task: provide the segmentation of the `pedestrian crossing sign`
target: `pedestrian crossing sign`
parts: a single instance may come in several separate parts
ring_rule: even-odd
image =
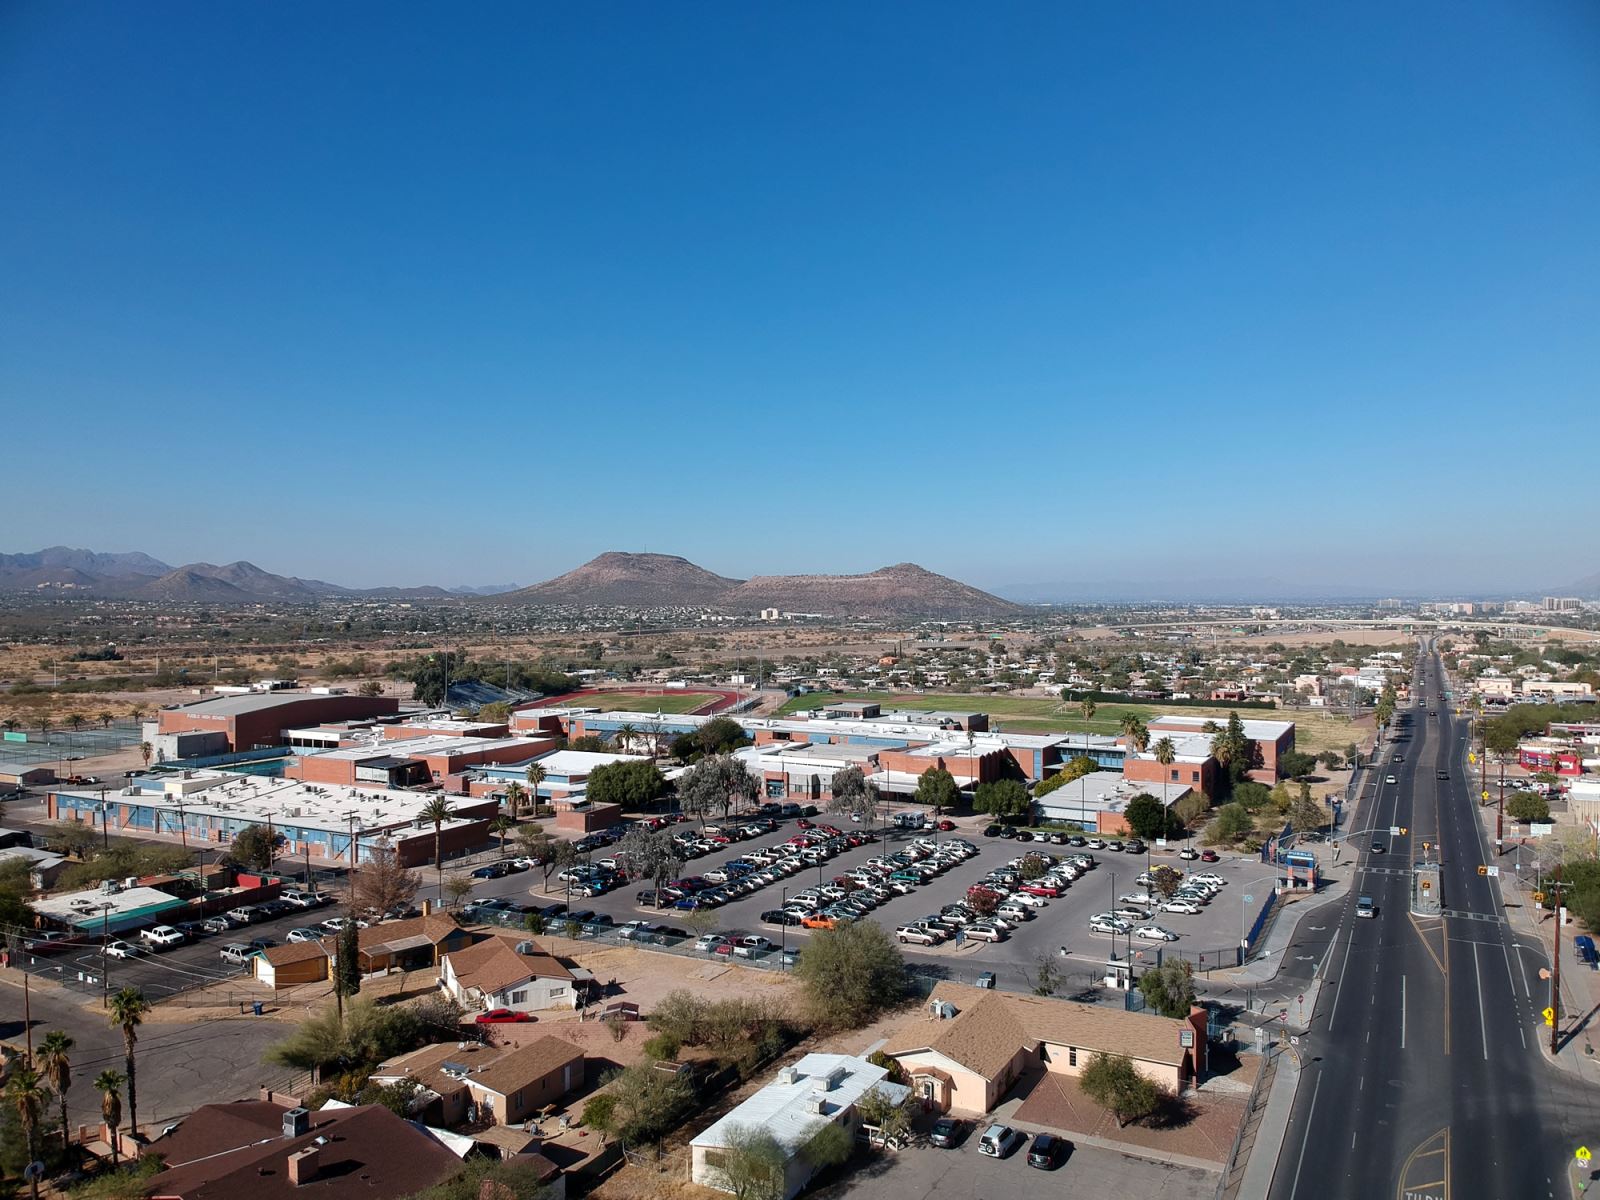
[[[1553,1007],[1546,1007],[1542,1013],[1546,1026],[1554,1027],[1555,1011]]]

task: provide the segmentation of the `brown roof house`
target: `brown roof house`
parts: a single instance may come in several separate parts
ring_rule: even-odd
[[[324,939],[312,942],[298,942],[272,946],[251,959],[256,979],[264,985],[275,989],[328,979],[332,957],[336,957],[336,945],[333,939]]]
[[[387,1085],[410,1078],[438,1097],[437,1108],[431,1098],[422,1112],[426,1118],[446,1128],[483,1123],[514,1125],[531,1119],[546,1105],[554,1103],[584,1084],[586,1067],[584,1049],[556,1037],[547,1035],[519,1047],[495,1047],[475,1043],[431,1045],[386,1061],[372,1075],[373,1080]]]
[[[1176,1093],[1205,1070],[1206,1012],[1196,1007],[1185,1020],[1048,998],[995,991],[942,981],[933,990],[924,1016],[903,1029],[882,1048],[905,1069],[918,1099],[928,1108],[976,1113],[991,1112],[1025,1071],[1039,1068],[1067,1075],[1077,1075],[1095,1053],[1126,1054],[1141,1073]]]
[[[496,936],[446,955],[440,965],[439,986],[468,1011],[506,1008],[527,1013],[543,1009],[577,1007],[591,977],[586,970],[570,968],[527,938],[510,939]]]
[[[461,927],[452,915],[440,913],[429,913],[398,921],[378,923],[359,931],[358,940],[363,973],[420,969],[437,965],[441,957],[471,944],[474,935]]]
[[[376,1196],[405,1196],[456,1175],[462,1168],[461,1159],[432,1135],[377,1104],[312,1113],[263,1100],[201,1106],[147,1148],[164,1162],[165,1169],[144,1182],[148,1196],[176,1200],[290,1200],[311,1193],[328,1200],[370,1200]]]

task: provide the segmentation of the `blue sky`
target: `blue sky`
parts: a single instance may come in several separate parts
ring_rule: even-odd
[[[1145,5],[130,5],[12,1],[0,16],[0,402],[12,455],[4,551],[56,543],[147,551],[170,561],[250,559],[269,569],[357,584],[534,581],[610,548],[679,552],[721,573],[860,570],[906,559],[986,585],[1242,578],[1408,589],[1549,586],[1600,570],[1600,543],[1552,517],[1587,492],[1600,416],[1600,9],[1590,3]]]

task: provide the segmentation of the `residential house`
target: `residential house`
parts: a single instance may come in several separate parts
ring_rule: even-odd
[[[498,935],[444,956],[440,966],[439,986],[468,1011],[507,1008],[523,1012],[562,1007],[576,1008],[591,976],[584,970],[575,971],[525,937],[514,939]]]
[[[522,1046],[498,1047],[475,1043],[431,1045],[386,1061],[373,1073],[373,1080],[386,1085],[410,1078],[433,1094],[420,1114],[430,1122],[450,1129],[468,1123],[518,1124],[536,1116],[539,1110],[582,1087],[587,1065],[583,1049],[556,1036],[544,1036]]]
[[[329,978],[331,960],[336,954],[335,940],[330,938],[312,942],[289,943],[270,947],[252,959],[256,979],[266,987],[277,989]]]
[[[420,916],[397,921],[377,923],[359,931],[358,942],[363,973],[420,969],[436,966],[446,954],[468,947],[475,935],[460,926],[454,917],[448,914],[430,912]]]
[[[725,1191],[733,1191],[722,1171],[733,1130],[750,1127],[771,1134],[785,1154],[782,1198],[788,1200],[805,1187],[814,1170],[802,1150],[826,1123],[844,1125],[854,1138],[861,1122],[855,1106],[868,1091],[878,1090],[897,1102],[909,1093],[904,1086],[887,1082],[887,1070],[860,1057],[837,1054],[812,1053],[779,1071],[775,1079],[694,1138],[691,1143],[691,1176],[695,1183]]]
[[[165,1168],[142,1182],[146,1195],[167,1200],[292,1200],[314,1185],[316,1195],[324,1200],[369,1200],[373,1197],[413,1194],[455,1176],[462,1168],[461,1159],[430,1133],[377,1104],[315,1112],[260,1100],[201,1106],[147,1146],[147,1153],[160,1159]]]
[[[942,981],[932,991],[925,1018],[906,1027],[885,1046],[883,1051],[902,1065],[925,1109],[982,1114],[995,1108],[1025,1071],[1039,1068],[1065,1075],[1077,1075],[1095,1053],[1126,1054],[1142,1074],[1175,1093],[1205,1071],[1206,1014],[1197,1007],[1186,1020],[1050,998],[988,990]]]

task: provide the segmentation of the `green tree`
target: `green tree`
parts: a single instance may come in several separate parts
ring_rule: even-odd
[[[896,1102],[876,1087],[865,1092],[857,1103],[857,1112],[864,1124],[875,1127],[887,1142],[896,1142],[910,1132],[913,1118],[912,1098],[908,1095]]]
[[[441,904],[444,899],[444,879],[442,849],[442,825],[446,822],[452,820],[454,815],[450,801],[442,794],[435,794],[418,813],[419,820],[433,825],[435,836],[435,863],[438,882],[438,893]]]
[[[110,998],[108,1017],[111,1024],[120,1030],[124,1042],[125,1071],[130,1133],[137,1135],[136,1054],[139,1027],[143,1018],[151,1009],[141,990],[131,986],[125,986]]]
[[[1029,813],[1030,799],[1025,785],[1015,779],[1001,779],[980,784],[975,790],[973,806],[975,811],[988,814],[998,819],[1009,822],[1020,820]]]
[[[1129,750],[1136,754],[1142,754],[1149,744],[1149,732],[1145,723],[1137,714],[1129,712],[1123,717],[1119,725]]]
[[[604,764],[594,769],[587,778],[586,795],[594,803],[613,803],[621,805],[625,811],[637,811],[652,805],[664,795],[668,785],[654,762],[640,760]]]
[[[1188,1015],[1195,1001],[1195,992],[1190,964],[1183,960],[1172,960],[1144,972],[1139,979],[1140,992],[1150,1007],[1163,1016],[1169,1018],[1182,1018]]]
[[[1113,1114],[1120,1128],[1154,1113],[1162,1102],[1163,1092],[1157,1084],[1140,1073],[1129,1056],[1120,1054],[1094,1054],[1078,1077],[1079,1086],[1089,1098]]]
[[[1170,899],[1182,884],[1183,875],[1180,871],[1169,865],[1161,864],[1152,869],[1150,873],[1151,880],[1150,891],[1164,900]]]
[[[702,822],[713,813],[719,811],[725,820],[736,805],[753,803],[759,792],[759,782],[740,761],[727,754],[719,754],[702,758],[691,766],[679,782],[679,794],[684,811],[699,818]]]
[[[785,1192],[785,1173],[787,1154],[772,1134],[762,1127],[736,1124],[726,1129],[718,1170],[725,1189],[733,1194],[737,1200],[783,1200]]]
[[[353,921],[342,928],[338,936],[334,967],[334,989],[341,1018],[345,1001],[352,999],[361,991],[362,974],[360,968],[359,929]]]
[[[516,781],[512,781],[507,784],[504,794],[504,802],[507,815],[514,821],[520,813],[526,798],[527,792],[523,785]]]
[[[827,812],[854,816],[863,821],[869,820],[876,806],[877,798],[875,791],[866,781],[861,767],[852,765],[835,773],[831,782],[832,793],[827,806]]]
[[[811,1166],[815,1173],[846,1162],[854,1152],[854,1141],[849,1129],[831,1121],[818,1121],[813,1125],[801,1147],[800,1154]]]
[[[1311,793],[1309,786],[1302,782],[1298,793],[1291,803],[1289,811],[1289,818],[1295,830],[1302,833],[1317,831],[1326,826],[1327,814],[1322,804]]]
[[[270,872],[282,838],[264,825],[252,824],[240,831],[232,840],[228,854],[230,858],[243,869],[259,872]]]
[[[1064,765],[1061,771],[1035,786],[1034,795],[1036,799],[1061,788],[1099,769],[1094,760],[1085,755],[1077,755]]]
[[[42,1040],[36,1055],[36,1066],[54,1091],[59,1102],[63,1152],[70,1153],[71,1139],[68,1117],[68,1092],[72,1084],[71,1067],[71,1052],[75,1043],[69,1034],[61,1030],[51,1030]]]
[[[633,827],[618,843],[618,852],[626,857],[630,867],[639,877],[650,879],[657,891],[656,907],[661,907],[660,888],[674,878],[684,861],[682,854],[668,829],[651,830],[642,825]]]
[[[527,789],[526,800],[533,806],[536,816],[540,803],[538,790],[545,780],[547,771],[537,762],[531,762],[525,770],[524,775]]]
[[[1169,770],[1176,759],[1176,746],[1169,737],[1164,736],[1155,742],[1152,752],[1155,759],[1162,769],[1162,804],[1164,813],[1167,806],[1169,776],[1173,773]]]
[[[369,999],[357,999],[347,1006],[342,1023],[335,1012],[322,1011],[300,1022],[287,1036],[270,1046],[262,1058],[268,1063],[302,1071],[339,1071],[368,1070],[388,1058],[416,1048],[427,1033],[417,1012],[410,1005],[378,1005]]]
[[[30,1163],[39,1157],[38,1138],[39,1128],[50,1093],[39,1073],[25,1061],[12,1066],[5,1090],[6,1098],[18,1115],[25,1135]],[[39,1192],[38,1178],[30,1180],[33,1200],[38,1200]]]
[[[883,927],[874,921],[841,922],[832,929],[816,931],[795,969],[795,975],[801,980],[809,1010],[818,1025],[838,1029],[860,1028],[871,1021],[876,1014],[902,1001],[906,984],[904,963],[899,950]]]
[[[1207,836],[1215,841],[1226,842],[1233,842],[1253,832],[1254,822],[1249,810],[1239,803],[1235,802],[1223,806],[1207,828]]]
[[[1140,793],[1128,801],[1124,815],[1130,829],[1135,836],[1149,840],[1168,836],[1177,824],[1176,818],[1172,817],[1164,803],[1149,793]]]
[[[126,1077],[113,1069],[107,1069],[100,1072],[93,1081],[93,1087],[100,1093],[102,1116],[110,1134],[109,1141],[111,1147],[113,1168],[118,1163],[118,1140],[116,1133],[120,1125],[122,1111],[121,1090],[126,1082]]]
[[[489,830],[499,838],[501,855],[506,853],[506,841],[510,832],[514,827],[514,822],[506,815],[502,813],[497,815],[490,823]]]
[[[1547,822],[1550,814],[1548,802],[1545,797],[1531,792],[1517,792],[1505,801],[1505,813],[1515,820],[1526,822]]]
[[[610,1114],[610,1129],[626,1146],[656,1141],[679,1125],[694,1103],[694,1090],[687,1073],[662,1071],[649,1064],[635,1064],[613,1075],[604,1085],[614,1100]]]
[[[936,820],[944,809],[953,809],[959,804],[960,790],[950,772],[943,768],[935,768],[925,772],[919,777],[915,795],[915,801],[931,808]]]

